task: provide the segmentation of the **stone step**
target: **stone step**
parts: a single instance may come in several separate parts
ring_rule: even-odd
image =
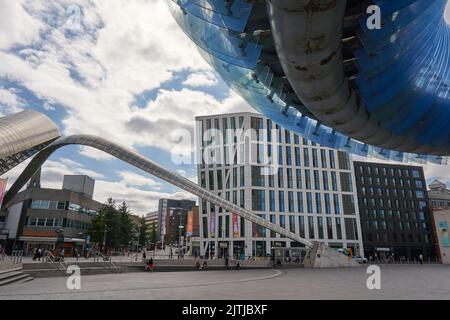
[[[20,283],[26,283],[34,280],[34,278],[28,275],[27,276],[27,277],[21,280]]]
[[[23,272],[19,271],[11,271],[9,272],[0,274],[0,282],[9,278],[15,277],[15,276],[23,274]]]
[[[0,286],[4,286],[10,284],[23,280],[28,277],[29,277],[29,275],[22,273],[20,273],[6,279],[2,280],[0,280]]]
[[[1,276],[2,275],[10,272],[21,271],[22,269],[22,267],[11,267],[13,268],[2,270],[0,270],[0,278]]]

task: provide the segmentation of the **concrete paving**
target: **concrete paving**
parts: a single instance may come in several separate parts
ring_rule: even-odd
[[[368,290],[366,284],[368,276],[365,268],[331,269],[296,269],[274,270],[270,269],[256,270],[182,272],[166,273],[138,273],[83,276],[81,280],[82,289],[71,291],[66,289],[66,278],[54,278],[38,279],[26,284],[14,284],[0,289],[0,300],[13,299],[67,299],[71,300],[96,299],[160,299],[227,300],[272,299],[282,300],[295,299],[450,299],[450,266],[438,265],[383,265],[381,269],[381,290]]]

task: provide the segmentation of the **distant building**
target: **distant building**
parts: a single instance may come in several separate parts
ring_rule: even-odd
[[[95,180],[87,176],[83,175],[65,175],[63,182],[63,190],[69,190],[83,195],[87,197],[92,198],[94,193]]]
[[[443,264],[450,264],[450,240],[449,236],[450,214],[450,209],[440,210],[437,209],[433,211],[437,241],[439,246],[440,259]]]
[[[151,231],[152,226],[155,225],[157,231],[158,225],[158,211],[154,211],[146,214],[145,219],[146,224],[150,229]]]
[[[436,259],[437,255],[433,226],[433,220],[427,195],[426,184],[422,167],[364,162],[354,162],[364,246],[366,257],[377,255],[382,258],[389,258],[394,254],[395,259],[403,258],[412,260],[417,259],[422,253],[426,259]]]
[[[158,240],[165,242],[165,236],[167,232],[166,226],[168,221],[167,216],[173,209],[184,209],[186,217],[189,210],[196,205],[196,201],[186,200],[164,199],[160,199],[158,207],[158,222],[157,224],[158,228],[157,230]]]
[[[450,209],[450,190],[448,189],[446,184],[438,180],[436,180],[430,184],[429,187],[428,195],[432,209]]]
[[[74,179],[70,176],[63,178],[67,188],[61,190],[57,189],[45,189],[40,187],[40,172],[37,173],[28,185],[26,190],[16,195],[8,205],[6,218],[4,218],[3,229],[8,231],[6,245],[8,249],[23,249],[26,254],[31,254],[35,248],[40,247],[54,249],[57,241],[57,231],[62,229],[64,236],[64,247],[67,255],[71,255],[76,247],[81,252],[89,243],[89,231],[92,219],[103,205],[92,199],[93,185],[94,180],[88,177],[81,177]],[[86,190],[86,182],[90,184]],[[5,213],[0,215],[5,217]],[[82,191],[77,192],[72,190]]]
[[[181,241],[183,244],[186,239],[186,232],[188,216],[189,210],[181,208],[167,208],[165,227],[164,241],[166,245],[171,245],[169,244],[178,245]]]

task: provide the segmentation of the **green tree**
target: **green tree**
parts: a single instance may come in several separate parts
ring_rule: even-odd
[[[102,206],[97,215],[92,220],[90,233],[92,237],[92,241],[97,243],[103,246],[103,241],[106,240],[106,247],[111,250],[115,250],[123,246],[128,246],[132,238],[133,226],[130,216],[130,212],[126,203],[124,201],[117,209],[116,202],[111,198]],[[105,229],[106,231],[106,239],[105,236]]]
[[[118,209],[118,213],[120,222],[119,232],[120,236],[120,240],[121,245],[127,246],[132,241],[133,237],[133,222],[130,217],[131,213],[126,202],[122,202]]]
[[[144,217],[143,216],[140,220],[139,231],[139,243],[142,245],[146,245],[149,240],[149,229],[148,225],[147,225]]]
[[[157,239],[157,235],[156,224],[154,221],[151,228],[151,242],[156,245]]]

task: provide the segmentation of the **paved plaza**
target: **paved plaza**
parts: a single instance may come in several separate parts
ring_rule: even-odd
[[[0,288],[0,300],[11,299],[147,299],[189,299],[200,300],[207,299],[230,300],[261,299],[279,299],[283,300],[294,299],[450,299],[450,266],[436,265],[383,265],[381,269],[381,290],[368,290],[366,284],[368,276],[365,268],[339,269],[306,269],[217,271],[113,274],[82,277],[82,290],[74,291],[66,290],[66,278],[40,278],[25,284],[14,284]]]

